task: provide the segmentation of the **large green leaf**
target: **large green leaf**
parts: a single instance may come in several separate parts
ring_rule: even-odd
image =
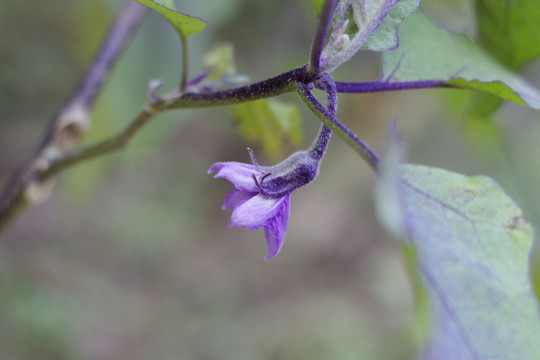
[[[173,0],[162,0],[158,2],[151,0],[135,0],[140,3],[158,12],[173,26],[182,38],[185,38],[198,33],[206,28],[208,24],[202,19],[180,13],[174,10],[174,4]]]
[[[413,245],[416,251],[418,265],[431,299],[433,320],[431,338],[423,353],[423,360],[468,360],[491,359],[519,360],[540,358],[540,316],[537,302],[529,280],[529,255],[533,239],[533,230],[524,219],[520,209],[493,180],[483,176],[469,177],[445,170],[413,164],[399,165],[399,148],[392,146],[382,166],[376,194],[386,193],[398,195],[387,197],[376,196],[376,202],[379,206],[379,215],[392,232]],[[390,206],[397,207],[390,211],[385,210]]]
[[[400,46],[397,50],[383,53],[383,77],[387,81],[413,81],[436,80],[446,81],[448,85],[485,92],[535,109],[540,109],[540,92],[519,76],[499,63],[464,35],[454,34],[435,26],[422,11],[418,11],[409,18],[399,29]]]
[[[502,63],[513,69],[518,69],[526,62],[540,55],[540,8],[538,0],[516,0],[510,1],[476,0],[475,5],[480,41],[482,45]]]
[[[284,155],[284,151],[292,145],[296,146],[302,143],[301,118],[299,109],[294,105],[275,100],[269,100],[263,99],[259,100],[235,105],[232,108],[236,121],[239,133],[251,143],[256,143],[260,144],[267,155],[273,159],[276,160]]]

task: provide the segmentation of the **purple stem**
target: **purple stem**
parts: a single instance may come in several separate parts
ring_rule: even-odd
[[[336,82],[336,88],[338,93],[364,93],[388,91],[429,88],[444,87],[452,87],[445,84],[446,80],[426,80],[424,81],[389,82],[376,81],[370,82]]]
[[[191,108],[217,106],[232,104],[276,96],[288,92],[293,91],[294,84],[298,82],[303,83],[309,83],[315,80],[315,74],[308,74],[306,70],[306,65],[294,69],[271,78],[255,83],[231,89],[213,92],[203,93],[187,93],[179,97],[177,93],[166,95],[160,98],[153,104],[153,108],[158,111],[174,108]]]
[[[321,78],[319,84],[326,93],[327,94],[326,101],[326,109],[331,116],[336,117],[337,109],[337,95],[335,83],[329,74],[325,73]],[[318,136],[309,151],[311,157],[319,161],[323,157],[329,142],[331,134],[331,129],[322,123]]]
[[[378,168],[379,160],[377,155],[355,134],[350,130],[334,116],[328,111],[324,107],[312,93],[307,85],[301,83],[297,83],[308,104],[312,109],[319,113],[318,115],[322,121],[329,121],[330,123],[328,127],[333,131],[338,133],[347,143],[353,147],[372,168],[376,170]]]
[[[316,31],[312,43],[310,57],[310,61],[308,67],[308,72],[311,73],[318,74],[320,71],[320,60],[323,49],[330,26],[334,11],[336,2],[335,0],[326,0],[320,14],[316,28]]]

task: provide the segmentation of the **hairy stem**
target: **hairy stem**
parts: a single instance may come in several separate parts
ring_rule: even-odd
[[[406,90],[412,89],[435,88],[439,87],[442,88],[447,88],[452,87],[444,83],[448,80],[426,80],[424,81],[391,82],[378,81],[368,82],[336,82],[336,86],[337,92],[344,93],[366,93],[387,91]]]
[[[331,116],[335,118],[337,111],[337,94],[335,84],[333,80],[329,74],[325,73],[317,83],[326,93],[326,109]],[[318,136],[309,151],[310,155],[315,159],[319,160],[323,157],[329,142],[331,135],[331,129],[323,123],[320,128]]]
[[[333,13],[336,5],[336,0],[326,0],[324,5],[320,13],[311,47],[310,56],[310,60],[308,66],[308,73],[313,74],[318,74],[320,71],[320,64],[321,56],[329,29],[331,25]]]
[[[297,85],[297,91],[304,102],[313,113],[327,126],[353,148],[376,172],[379,164],[379,160],[376,154],[355,134],[350,130],[328,111],[324,107],[311,92],[309,88],[305,84],[299,83]]]

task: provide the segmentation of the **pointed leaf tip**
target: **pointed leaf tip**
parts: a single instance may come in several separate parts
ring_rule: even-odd
[[[199,33],[207,27],[208,23],[202,19],[175,11],[174,6],[174,2],[171,0],[162,0],[158,2],[151,0],[135,0],[138,2],[154,10],[162,15],[176,30],[182,38],[186,38],[192,35]]]

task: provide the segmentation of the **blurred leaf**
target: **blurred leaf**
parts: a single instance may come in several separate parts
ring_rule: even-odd
[[[501,63],[512,69],[517,70],[527,61],[540,55],[540,9],[536,0],[517,0],[512,2],[476,0],[475,5],[479,34],[479,43],[493,56]],[[492,113],[498,108],[501,102],[475,93],[470,98],[468,111],[470,118],[468,122],[481,120],[487,121]]]
[[[274,100],[259,100],[243,104],[233,105],[232,110],[237,122],[238,131],[248,142],[261,144],[264,151],[270,158],[277,158],[283,155],[283,150],[293,145],[299,145],[302,141],[301,121],[299,109],[294,105]]]
[[[513,69],[518,69],[527,61],[540,55],[540,8],[537,0],[517,0],[511,1],[475,0],[476,15],[481,44],[502,63]]]
[[[182,38],[185,38],[198,33],[206,28],[208,24],[203,20],[199,18],[183,14],[175,11],[174,2],[173,0],[161,0],[159,3],[152,0],[135,0],[140,3],[158,12],[173,26]]]
[[[488,93],[510,101],[536,109],[540,109],[540,92],[519,76],[498,63],[464,35],[453,34],[434,25],[422,11],[418,11],[406,22],[399,29],[400,46],[397,50],[383,53],[383,77],[388,81],[448,80],[447,84],[459,87]]]
[[[416,251],[419,266],[431,297],[433,325],[430,339],[422,359],[457,359],[461,360],[492,359],[536,359],[540,353],[540,316],[538,306],[529,279],[529,255],[533,239],[533,231],[516,205],[493,180],[482,176],[468,177],[445,170],[411,164],[401,165],[399,178],[385,179],[390,176],[396,176],[397,171],[385,171],[380,174],[379,187],[398,185],[398,189],[387,188],[388,192],[397,193],[400,198],[391,200],[392,204],[397,203],[405,223],[402,229],[408,236]],[[399,227],[393,212],[385,213],[379,212],[384,224],[391,223]],[[396,165],[395,154],[388,159],[388,166]],[[383,197],[377,197],[376,202],[389,201]]]
[[[204,58],[204,64],[205,68],[209,70],[209,72],[206,78],[212,80],[216,80],[222,78],[223,76],[235,74],[236,70],[234,62],[234,50],[232,44],[222,44],[217,46],[208,53]]]
[[[402,23],[420,7],[421,0],[401,0],[389,10],[387,15],[377,29],[372,33],[371,33],[362,47],[362,49],[377,51],[389,50],[397,48],[399,43],[397,30]]]

